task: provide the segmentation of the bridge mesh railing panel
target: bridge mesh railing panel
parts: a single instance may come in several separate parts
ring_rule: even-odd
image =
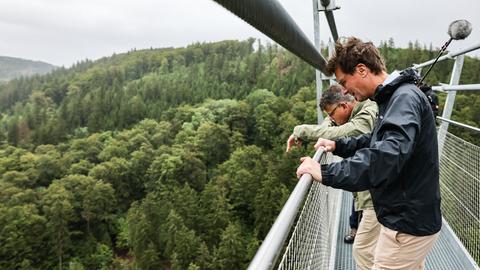
[[[444,139],[443,144],[443,150],[440,154],[440,178],[442,201],[442,213],[444,217],[450,225],[459,239],[475,261],[480,265],[480,147],[470,143],[450,133],[439,130],[439,138]],[[442,145],[441,141],[438,145]]]
[[[332,189],[314,181],[305,202],[282,258],[278,268],[283,270],[290,269],[300,270],[301,269],[328,269],[330,260],[332,245],[332,235],[337,229],[334,225],[338,207],[340,206],[338,199],[340,195],[340,190]],[[330,153],[320,162],[323,164],[329,163],[334,158]]]

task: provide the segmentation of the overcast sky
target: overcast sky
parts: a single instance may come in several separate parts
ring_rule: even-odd
[[[211,0],[42,0],[0,0],[0,55],[44,61],[56,65],[69,66],[80,59],[96,59],[116,53],[122,53],[134,48],[182,47],[197,41],[216,41],[228,39],[265,38],[262,34]],[[473,32],[466,41],[453,41],[449,49],[454,51],[480,42],[480,0],[406,0],[402,1],[384,0],[337,0],[340,10],[334,11],[340,37],[354,35],[378,44],[380,40],[394,39],[397,46],[406,47],[409,41],[417,40],[422,44],[431,44],[435,47],[441,47],[449,37],[446,33],[449,23],[456,19],[468,19],[473,25]],[[312,0],[279,0],[309,38],[313,41],[313,25]],[[323,13],[321,15],[321,38],[326,41],[330,36]]]

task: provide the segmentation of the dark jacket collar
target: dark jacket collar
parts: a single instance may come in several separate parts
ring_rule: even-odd
[[[401,84],[405,83],[409,83],[416,84],[419,78],[415,70],[409,68],[400,72],[400,75],[385,85],[380,85],[376,87],[375,93],[372,99],[378,103],[382,103],[388,101],[393,93]]]

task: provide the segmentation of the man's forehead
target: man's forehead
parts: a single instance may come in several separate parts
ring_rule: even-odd
[[[343,77],[344,75],[344,74],[341,70],[340,68],[336,68],[334,74],[337,79],[339,79],[339,77]]]
[[[335,70],[335,74],[334,74],[336,78],[337,81],[339,81],[343,80],[346,75],[340,68],[338,68]]]
[[[338,102],[336,102],[332,104],[325,104],[325,109],[324,111],[328,113],[329,112],[331,112],[333,108],[337,105]]]

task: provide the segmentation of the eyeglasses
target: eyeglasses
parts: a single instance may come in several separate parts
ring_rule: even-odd
[[[332,110],[331,112],[327,112],[327,114],[328,114],[331,119],[334,114],[336,110],[340,105],[345,104],[343,103],[338,103]]]

